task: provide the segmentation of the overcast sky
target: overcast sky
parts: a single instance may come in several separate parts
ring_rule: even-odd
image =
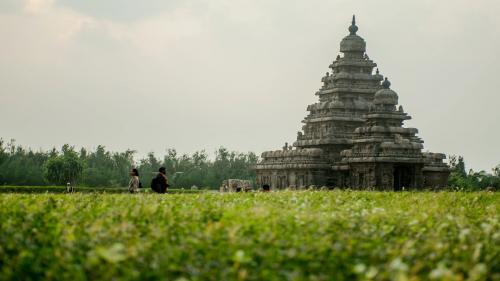
[[[463,155],[469,168],[489,170],[500,162],[500,16],[500,0],[475,0],[363,1],[341,0],[197,0],[0,0],[0,137],[36,149],[46,149],[66,143],[93,149],[100,143],[115,152],[133,148],[142,154],[152,151],[162,155],[168,147],[184,153],[205,149],[211,153],[221,145],[233,150],[261,152],[280,148],[285,141],[292,142],[301,128],[307,105],[316,102],[315,92],[321,85],[320,80],[339,51],[339,42],[346,35],[352,14],[356,14],[360,34],[367,42],[367,53],[378,65],[382,74],[389,77],[403,107],[414,118],[406,125],[418,128],[426,150]]]

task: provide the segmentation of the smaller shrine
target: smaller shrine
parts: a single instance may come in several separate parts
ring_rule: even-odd
[[[355,129],[352,148],[341,152],[342,161],[332,167],[336,174],[339,186],[349,185],[354,188],[364,188],[377,187],[378,189],[399,190],[406,188],[416,188],[424,186],[423,168],[425,163],[432,162],[435,156],[428,154],[426,158],[422,152],[424,142],[417,136],[418,130],[414,128],[403,128],[404,121],[412,118],[405,112],[402,106],[397,107],[398,101],[398,94],[389,88],[391,84],[386,77],[382,84],[382,88],[374,94],[373,104],[369,109],[364,126]],[[438,156],[434,162],[439,165]]]

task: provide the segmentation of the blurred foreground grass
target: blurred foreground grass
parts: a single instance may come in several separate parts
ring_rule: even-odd
[[[295,191],[268,193],[135,194],[0,194],[0,280],[34,280],[38,279],[65,280],[245,280],[500,280],[500,193],[419,192]]]

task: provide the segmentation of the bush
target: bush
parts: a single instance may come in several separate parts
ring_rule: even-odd
[[[43,279],[68,280],[500,280],[500,193],[417,192],[301,191],[296,192],[246,193],[213,193],[160,195],[156,194],[34,194],[0,194],[0,280],[35,280]]]

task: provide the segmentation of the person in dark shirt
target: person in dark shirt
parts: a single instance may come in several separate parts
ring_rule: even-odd
[[[168,179],[166,173],[166,169],[165,167],[161,167],[160,169],[159,167],[159,172],[156,177],[152,179],[151,187],[155,192],[160,193],[166,193],[168,190],[169,185],[168,183]]]

